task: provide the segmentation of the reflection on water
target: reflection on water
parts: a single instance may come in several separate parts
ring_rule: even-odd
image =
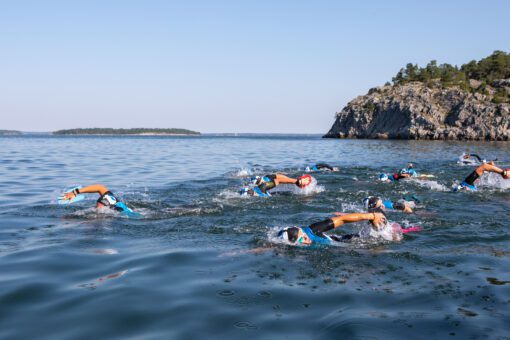
[[[245,336],[260,338],[446,338],[503,338],[510,332],[505,317],[509,312],[509,193],[510,183],[495,175],[483,176],[479,192],[453,193],[450,189],[455,180],[463,180],[473,168],[456,162],[463,152],[475,153],[486,159],[498,158],[501,166],[509,167],[508,143],[481,143],[398,141],[331,140],[312,137],[141,137],[0,137],[0,305],[0,338],[111,337],[176,338],[239,338]],[[281,227],[310,224],[340,212],[363,211],[362,199],[370,194],[397,201],[404,195],[417,195],[421,201],[416,215],[389,214],[389,219],[405,226],[420,226],[422,231],[405,234],[402,241],[348,242],[338,247],[294,247],[283,244],[272,236]],[[238,193],[252,175],[262,175],[278,171],[294,177],[303,174],[305,166],[322,161],[341,168],[338,172],[313,172],[316,183],[305,192],[292,186],[279,188],[280,193],[270,198],[240,197]],[[138,220],[94,208],[96,197],[89,195],[84,201],[68,206],[56,206],[56,198],[66,186],[103,183],[144,216]],[[405,166],[411,161],[419,172],[436,176],[423,180],[394,183],[377,182],[379,173],[389,173]],[[361,232],[364,223],[341,227],[338,234]]]

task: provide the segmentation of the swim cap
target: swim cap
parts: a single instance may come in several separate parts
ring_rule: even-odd
[[[369,196],[364,199],[363,202],[365,209],[375,209],[377,205],[377,203],[380,199],[380,197],[374,196]]]
[[[302,176],[301,176],[297,178],[297,180],[296,185],[301,188],[303,188],[311,184],[312,183],[312,179],[311,175],[307,174]]]
[[[379,176],[379,180],[381,181],[385,181],[388,180],[388,176],[385,174],[380,174]]]
[[[306,172],[311,172],[312,171],[310,167],[308,166],[306,166],[305,171]]]
[[[298,238],[299,232],[299,228],[297,227],[290,227],[279,231],[278,233],[278,237],[286,241],[288,241],[292,243],[295,243]]]
[[[108,193],[101,198],[104,199],[107,206],[110,205],[116,205],[116,204],[118,201],[116,197],[112,194]]]
[[[250,180],[252,184],[257,185],[260,183],[261,179],[261,177],[259,176],[252,176]]]
[[[409,171],[405,168],[404,168],[400,170],[399,173],[400,174],[407,174],[408,172]]]

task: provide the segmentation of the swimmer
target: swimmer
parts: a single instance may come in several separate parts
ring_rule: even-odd
[[[73,189],[73,190],[65,193],[61,196],[61,200],[66,201],[71,201],[77,196],[81,194],[92,193],[96,193],[100,195],[99,199],[96,202],[96,208],[100,208],[107,207],[113,209],[113,210],[130,214],[137,214],[124,203],[119,200],[115,195],[104,186],[100,184],[96,184],[85,187]]]
[[[308,186],[312,181],[312,177],[309,175],[304,175],[296,179],[288,177],[284,175],[280,174],[275,174],[273,175],[259,176],[255,176],[251,178],[251,182],[256,186],[253,189],[243,188],[240,193],[241,195],[260,196],[267,197],[271,196],[269,190],[270,190],[281,184],[293,184],[301,188]]]
[[[401,211],[405,213],[413,213],[413,209],[419,201],[415,196],[403,198],[395,202],[390,200],[383,200],[379,197],[375,196],[369,196],[364,199],[363,203],[368,212],[379,212],[384,213],[388,210],[397,210]]]
[[[326,232],[337,228],[347,223],[351,223],[363,221],[369,221],[373,229],[377,231],[385,227],[387,223],[386,217],[381,213],[375,212],[373,213],[350,213],[337,216],[315,223],[314,223],[307,227],[291,227],[283,229],[278,232],[278,237],[291,243],[292,244],[301,244],[305,245],[318,244],[330,244],[333,242],[341,242],[360,235],[355,234],[340,236],[323,234]]]
[[[479,156],[475,154],[473,154],[463,153],[459,158],[459,159],[458,163],[463,164],[472,165],[479,164],[487,162],[484,160]]]
[[[506,169],[504,170],[494,165],[494,161],[490,161],[479,166],[458,185],[454,186],[454,191],[463,190],[461,189],[468,190],[472,190],[476,192],[477,188],[474,183],[486,172],[491,172],[499,174],[505,179],[510,179],[510,169]]]
[[[311,166],[307,166],[305,169],[306,172],[321,171],[321,170],[328,171],[339,171],[339,168],[337,167],[333,167],[325,163],[318,163],[316,164]]]
[[[408,167],[400,170],[392,175],[387,174],[383,173],[379,175],[378,179],[383,182],[387,182],[400,181],[398,180],[404,179],[415,178],[421,180],[426,180],[430,178],[436,176],[430,174],[426,175],[424,174],[420,175],[414,170],[413,165],[412,163],[409,163]]]

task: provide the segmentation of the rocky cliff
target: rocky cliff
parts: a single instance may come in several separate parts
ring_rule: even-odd
[[[412,82],[402,85],[389,85],[371,89],[366,95],[357,97],[346,105],[342,111],[336,114],[336,119],[331,129],[324,137],[329,138],[364,138],[466,140],[510,140],[510,103],[497,103],[495,95],[504,91],[510,95],[510,79],[495,81],[481,93],[473,91],[464,91],[457,87],[446,88],[439,86],[428,86],[420,82]],[[469,85],[474,89],[480,84],[473,80]]]

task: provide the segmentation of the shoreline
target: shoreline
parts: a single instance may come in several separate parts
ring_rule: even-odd
[[[84,133],[82,134],[76,133],[74,134],[51,134],[49,135],[56,136],[199,136],[202,134],[186,134],[160,133],[144,133],[122,134],[94,134]]]

